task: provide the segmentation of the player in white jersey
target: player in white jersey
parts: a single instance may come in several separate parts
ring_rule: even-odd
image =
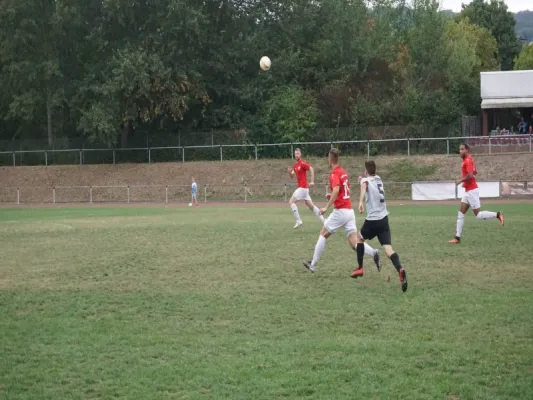
[[[403,292],[407,291],[407,278],[405,270],[402,268],[398,254],[394,251],[391,245],[391,235],[388,218],[388,212],[385,199],[385,194],[382,180],[376,173],[376,165],[374,161],[370,160],[365,162],[365,177],[360,179],[361,189],[358,211],[362,214],[364,210],[364,202],[366,202],[367,216],[360,231],[357,247],[358,269],[356,269],[352,275],[363,276],[364,241],[377,237],[380,243],[383,247],[388,258],[391,260],[399,275],[401,286]]]
[[[198,190],[197,184],[194,177],[192,178],[191,191],[191,204],[193,204],[193,202],[196,206],[200,206],[199,205],[197,198],[197,188]]]

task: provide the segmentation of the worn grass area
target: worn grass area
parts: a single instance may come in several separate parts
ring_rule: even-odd
[[[508,217],[505,228],[494,221],[478,222],[468,215],[462,246],[450,247],[446,242],[454,234],[456,207],[441,206],[391,206],[394,244],[409,275],[409,292],[402,293],[394,270],[388,261],[379,275],[369,260],[366,277],[356,281],[348,277],[357,259],[340,234],[331,238],[317,273],[312,276],[300,264],[300,260],[311,257],[320,226],[312,214],[301,208],[305,226],[300,231],[292,231],[293,219],[288,208],[180,208],[0,210],[0,359],[0,399],[92,399],[101,398],[146,399],[184,398],[197,399],[266,399],[289,398],[332,399],[524,399],[533,397],[533,288],[531,230],[533,211],[530,205],[502,205]]]

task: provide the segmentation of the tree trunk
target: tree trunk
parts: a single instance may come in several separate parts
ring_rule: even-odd
[[[130,129],[130,125],[128,121],[125,121],[121,126],[121,148],[125,148],[127,147],[128,135]]]
[[[50,93],[47,93],[46,105],[47,113],[47,127],[48,147],[52,147],[54,143],[54,136],[52,126],[52,105],[50,97]]]

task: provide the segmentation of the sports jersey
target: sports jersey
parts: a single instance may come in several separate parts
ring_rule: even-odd
[[[334,203],[334,209],[352,209],[352,206],[350,198],[350,189],[349,178],[346,172],[342,167],[338,166],[331,173],[329,177],[330,185],[331,190],[338,186],[340,187],[339,192],[337,198]]]
[[[367,189],[365,195],[367,214],[367,220],[380,220],[384,218],[388,215],[385,199],[385,194],[383,188],[383,183],[380,177],[376,175],[366,177],[361,180],[361,186],[367,184]]]
[[[298,186],[300,188],[308,188],[307,177],[307,172],[310,168],[310,165],[301,159],[295,163],[293,168],[296,175]]]
[[[195,181],[193,184],[192,182],[191,189],[193,194],[195,194],[197,191],[197,185]]]
[[[467,154],[463,160],[462,167],[462,178],[467,177],[468,173],[473,172],[473,176],[471,180],[463,182],[463,186],[466,192],[478,188],[477,182],[476,181],[475,176],[477,172],[473,158],[468,154]]]

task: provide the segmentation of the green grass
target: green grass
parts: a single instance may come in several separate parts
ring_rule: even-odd
[[[348,277],[357,260],[341,233],[330,239],[317,273],[312,275],[300,265],[300,260],[311,257],[320,226],[310,212],[299,207],[304,219],[303,230],[292,231],[293,219],[288,207],[278,208],[164,208],[0,210],[0,399],[287,399],[533,399],[533,342],[532,205],[501,205],[508,218],[504,228],[495,221],[478,221],[467,215],[462,245],[453,247],[447,244],[455,229],[456,206],[390,206],[394,245],[409,275],[409,291],[402,294],[396,273],[388,260],[379,274],[369,259],[365,277],[356,281]]]

